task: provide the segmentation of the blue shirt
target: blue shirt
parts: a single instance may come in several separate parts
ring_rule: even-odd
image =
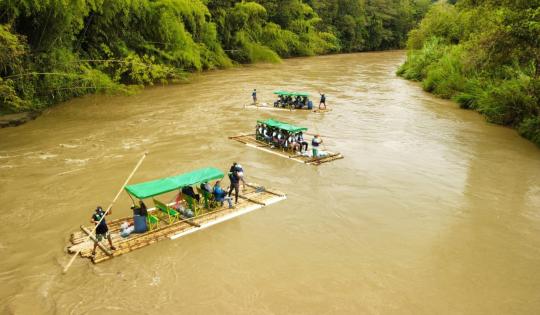
[[[226,194],[220,186],[214,186],[213,193],[215,197],[216,201],[223,201]]]

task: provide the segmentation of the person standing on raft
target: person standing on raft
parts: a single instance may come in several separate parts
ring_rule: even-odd
[[[235,204],[239,203],[238,202],[239,190],[239,186],[240,178],[238,174],[237,164],[238,163],[234,162],[229,171],[230,187],[228,193],[228,197],[230,197],[234,189],[235,193]]]
[[[317,158],[319,154],[319,144],[320,146],[323,142],[319,135],[315,135],[313,139],[312,140],[312,154],[313,158]]]
[[[107,237],[111,250],[117,250],[113,245],[110,233],[108,231],[108,227],[106,223],[105,216],[105,212],[101,206],[97,206],[95,212],[91,218],[91,222],[97,225],[95,232],[96,236],[92,253],[93,257],[96,253],[96,249],[98,245],[98,242],[102,241],[102,240]],[[107,215],[112,214],[112,209],[109,209]]]
[[[326,97],[324,93],[320,93],[319,91],[319,93],[321,96],[319,105],[319,109],[322,109],[323,109],[323,108],[321,108],[321,105],[324,105],[324,108],[325,110],[326,108]]]
[[[255,88],[252,93],[253,103],[255,106],[257,103],[257,93]]]

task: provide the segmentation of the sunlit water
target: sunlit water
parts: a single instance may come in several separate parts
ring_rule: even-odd
[[[339,313],[376,314],[540,314],[540,150],[510,129],[486,123],[479,114],[459,109],[456,104],[429,96],[418,85],[395,76],[396,69],[406,56],[402,51],[291,59],[277,65],[264,64],[196,75],[189,84],[149,88],[134,96],[89,96],[59,105],[25,126],[0,130],[0,202],[3,206],[0,233],[0,313],[30,314],[45,313],[72,314],[86,313],[151,314],[318,314]],[[249,180],[287,192],[289,199],[176,241],[164,241],[98,265],[79,258],[65,276],[60,273],[69,258],[64,251],[70,233],[89,220],[95,205],[107,206],[145,149],[151,153],[133,179],[133,183],[181,173],[203,166],[215,166],[225,170],[235,160],[243,165]],[[272,117],[308,127],[311,131],[322,134],[327,148],[345,154],[345,159],[317,167],[304,165],[229,141],[226,136],[252,131],[256,119]],[[277,88],[326,93],[333,112],[320,114],[243,110],[255,87],[261,101],[270,103]],[[128,196],[122,195],[111,218],[130,215]]]

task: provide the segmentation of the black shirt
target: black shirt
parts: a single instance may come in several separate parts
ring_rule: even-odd
[[[237,173],[238,171],[238,170],[234,164],[233,166],[231,166],[229,173],[229,178],[232,184],[240,183],[239,182],[240,180]]]
[[[99,224],[96,229],[96,234],[104,234],[108,232],[108,227],[104,218]],[[98,210],[92,217],[92,219],[97,222],[98,221],[105,215],[105,211],[101,210]]]
[[[195,193],[192,187],[191,186],[187,186],[182,188],[182,193],[189,196],[193,198],[197,198],[195,196]]]

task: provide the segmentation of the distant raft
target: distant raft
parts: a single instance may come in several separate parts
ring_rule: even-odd
[[[206,195],[201,195],[201,204],[197,203],[194,199],[188,203],[182,202],[187,210],[195,215],[187,218],[184,210],[175,210],[174,206],[178,205],[178,201],[166,204],[157,200],[153,197],[189,186],[224,177],[223,173],[215,168],[205,168],[188,173],[138,184],[126,186],[125,190],[133,197],[141,199],[152,198],[156,208],[149,208],[146,220],[149,230],[142,233],[133,233],[126,237],[121,236],[122,229],[121,225],[126,222],[131,225],[137,216],[125,217],[107,222],[116,251],[109,251],[107,242],[98,243],[99,248],[93,256],[93,235],[91,226],[80,226],[80,231],[72,232],[67,249],[68,253],[75,253],[81,250],[80,255],[84,258],[89,258],[96,264],[163,240],[174,239],[196,232],[217,224],[286,199],[286,194],[274,190],[265,188],[253,183],[248,183],[246,189],[241,192],[238,203],[233,208],[229,208],[226,201],[223,206]]]
[[[272,140],[265,142],[264,135],[259,132],[252,134],[243,134],[229,137],[229,139],[234,140],[256,149],[277,155],[298,162],[317,166],[321,164],[345,158],[342,154],[320,149],[315,157],[311,154],[312,150],[305,150],[302,152],[292,150],[291,146],[282,146]],[[285,132],[290,135],[295,135],[308,130],[306,127],[299,127],[272,119],[270,119],[263,121],[258,121],[258,126],[266,126],[271,130],[270,134],[277,130]]]
[[[259,103],[244,105],[244,109],[253,109],[260,110],[277,111],[300,112],[326,113],[332,110],[330,109],[323,109],[313,108],[313,102],[309,98],[310,94],[306,92],[291,92],[280,90],[272,92],[278,96],[278,98],[273,104],[273,106],[266,103],[259,104]]]

